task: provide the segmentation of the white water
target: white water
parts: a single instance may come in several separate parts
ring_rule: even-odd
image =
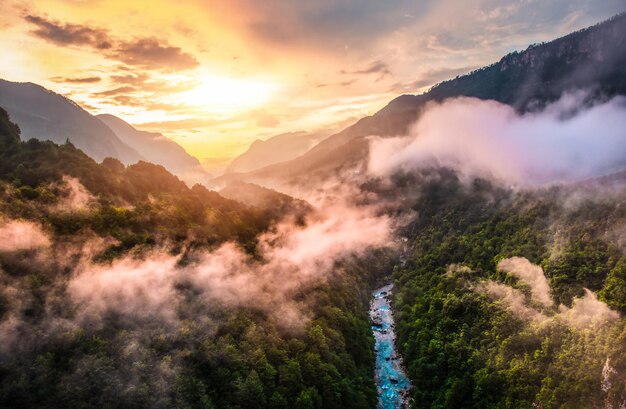
[[[410,383],[402,366],[402,360],[396,350],[395,341],[395,326],[390,303],[390,296],[393,286],[389,284],[374,291],[370,309],[371,327],[375,337],[376,361],[375,379],[378,391],[378,400],[377,409],[389,409],[408,408],[408,391],[410,387]]]

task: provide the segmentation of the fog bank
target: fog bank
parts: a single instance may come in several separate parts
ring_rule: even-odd
[[[386,175],[399,170],[411,170],[431,166],[444,166],[456,169],[465,177],[481,177],[494,178],[515,185],[536,185],[577,180],[605,174],[622,169],[626,164],[626,99],[619,97],[587,107],[587,93],[580,92],[566,95],[540,112],[520,115],[512,107],[493,101],[486,101],[473,98],[458,98],[427,106],[421,117],[414,125],[409,135],[395,138],[371,138],[369,169],[374,175]]]

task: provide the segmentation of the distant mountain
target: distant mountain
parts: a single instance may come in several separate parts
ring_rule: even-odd
[[[277,163],[293,159],[303,154],[323,139],[329,136],[330,132],[317,132],[313,133],[301,132],[290,132],[277,135],[265,140],[257,140],[252,143],[246,152],[235,158],[229,165],[226,170],[227,173],[236,172],[247,172]]]
[[[599,98],[626,94],[626,13],[622,13],[606,21],[547,43],[529,46],[525,51],[509,53],[498,62],[467,74],[438,84],[424,94],[399,96],[375,114],[361,119],[351,126],[329,137],[296,159],[273,165],[251,172],[227,175],[217,181],[223,183],[234,180],[261,182],[268,179],[301,184],[305,180],[312,180],[314,176],[322,177],[336,176],[338,171],[362,164],[367,156],[368,148],[366,138],[371,135],[386,136],[404,135],[417,119],[421,110],[428,102],[463,96],[494,100],[511,105],[521,112],[536,109],[559,98],[566,91],[581,89],[590,90]]]
[[[251,183],[235,182],[220,190],[219,194],[225,198],[230,199],[275,215],[290,215],[301,218],[313,209],[310,204],[303,200],[292,197],[272,189],[265,188]]]
[[[50,140],[61,145],[68,139],[77,147],[95,160],[100,161],[107,157],[117,158],[126,164],[131,164],[143,159],[142,155],[126,144],[110,129],[102,122],[69,99],[33,83],[20,83],[0,80],[0,106],[7,110],[13,121],[19,125],[23,139],[27,140],[33,138],[41,140]]]
[[[223,174],[230,163],[233,159],[233,157],[205,157],[201,158],[200,162],[204,170],[210,174],[215,176]]]
[[[141,153],[146,160],[150,162],[162,165],[171,172],[176,174],[184,180],[190,180],[196,182],[202,181],[206,176],[205,172],[197,158],[193,157],[185,151],[185,149],[172,140],[162,135],[163,134],[138,130],[123,120],[113,115],[108,114],[96,115],[96,117],[105,124],[116,134],[118,138],[135,150]]]

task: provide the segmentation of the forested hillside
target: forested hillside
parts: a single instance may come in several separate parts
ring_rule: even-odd
[[[462,182],[453,171],[429,170],[417,174],[397,176],[396,183],[419,193],[412,206],[419,215],[403,232],[410,242],[406,263],[394,270],[395,305],[398,328],[398,343],[414,386],[412,393],[417,407],[450,408],[528,407],[567,408],[618,407],[626,398],[623,381],[626,374],[624,334],[626,330],[626,259],[625,212],[626,182],[622,174],[611,178],[552,188],[513,191],[485,180]]]
[[[0,106],[11,114],[12,120],[20,125],[25,140],[33,138],[52,141],[58,144],[64,143],[68,138],[91,157],[99,161],[107,157],[112,157],[118,159],[127,164],[134,163],[142,159],[142,155],[122,141],[114,132],[98,119],[82,108],[72,100],[32,83],[19,83],[0,79]]]
[[[380,111],[331,136],[329,130],[313,134],[286,133],[252,145],[210,189],[200,184],[188,185],[169,170],[205,176],[192,156],[162,135],[139,131],[115,116],[94,117],[68,99],[33,84],[0,81],[0,239],[0,408],[226,408],[446,408],[625,409],[626,403],[626,12],[599,24],[503,57],[500,61],[436,85],[421,95],[400,95]],[[357,14],[350,1],[327,13],[333,1],[307,6],[297,19],[298,2],[265,12],[289,20],[282,30],[260,12],[273,2],[253,2],[259,9],[241,6],[241,36],[225,35],[218,48],[201,29],[234,23],[213,10],[197,10],[193,2],[179,8],[195,18],[166,25],[177,14],[160,3],[158,20],[119,6],[111,15],[133,15],[150,36],[84,20],[38,13],[13,16],[6,28],[37,42],[44,57],[53,45],[72,53],[91,51],[93,77],[81,68],[49,79],[82,88],[82,94],[102,103],[103,94],[119,95],[113,107],[165,132],[170,130],[210,157],[226,157],[254,130],[311,123],[350,114],[369,105],[396,70],[381,59],[362,66],[357,56],[375,49],[404,57],[416,43],[408,26],[417,16],[385,9],[382,1]],[[521,27],[534,28],[516,15],[524,9],[530,20],[540,3],[517,2],[509,7],[488,8],[483,3],[466,17],[481,23],[456,34],[435,30],[421,38],[423,57],[443,66],[478,52],[475,47],[493,44],[484,37],[507,32],[519,42]],[[367,38],[365,48],[342,35],[354,14],[358,28],[402,18],[402,25],[389,27],[389,36]],[[313,52],[318,21],[329,33],[339,21],[338,44],[324,35]],[[569,27],[581,17],[569,8],[561,19],[546,19]],[[32,73],[72,63],[61,54]],[[245,53],[275,61],[260,70]],[[434,5],[433,23],[454,8]],[[297,36],[295,28],[311,19],[317,26]],[[428,79],[459,70],[446,68],[421,75]],[[152,36],[156,20],[163,24],[163,39]],[[335,59],[322,58],[331,46],[338,46]],[[229,62],[217,76],[220,56]],[[103,92],[86,89],[101,81]],[[266,42],[286,52],[276,55]],[[301,72],[296,61],[306,56]]]
[[[98,164],[68,142],[62,145],[34,140],[21,142],[18,129],[0,109],[0,230],[9,240],[0,244],[0,326],[3,339],[0,348],[0,407],[93,408],[265,408],[366,408],[375,405],[376,393],[373,381],[373,349],[367,314],[371,286],[390,269],[391,258],[383,252],[335,261],[327,278],[296,283],[291,304],[281,305],[266,288],[259,288],[266,299],[254,295],[253,280],[262,281],[271,251],[269,238],[287,240],[289,236],[278,236],[280,212],[246,206],[197,185],[191,189],[161,167],[143,162],[127,167],[110,158]],[[216,266],[235,262],[233,257],[244,260],[215,280]],[[257,278],[238,273],[248,265],[259,269]],[[229,298],[229,292],[244,291],[246,286],[252,287],[237,298]],[[281,262],[282,274],[288,274],[289,264]]]

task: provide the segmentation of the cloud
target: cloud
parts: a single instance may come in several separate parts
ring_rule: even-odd
[[[483,292],[489,295],[492,299],[501,301],[503,304],[517,316],[525,320],[544,321],[547,317],[540,312],[527,306],[525,296],[522,292],[507,285],[490,280],[480,284],[478,288],[478,292]]]
[[[599,301],[595,293],[585,288],[585,295],[581,298],[574,298],[572,308],[567,308],[560,305],[561,315],[566,321],[575,326],[581,328],[597,326],[601,325],[608,321],[620,319],[619,313],[610,309],[606,303]]]
[[[270,128],[278,126],[280,123],[280,119],[275,115],[271,113],[264,110],[258,110],[250,112],[250,116],[254,121],[257,126],[262,127],[270,127]]]
[[[123,86],[133,86],[140,89],[144,92],[161,93],[175,93],[193,89],[195,87],[199,84],[197,80],[164,81],[156,80],[146,73],[139,73],[135,74],[127,74],[123,75],[119,74],[109,76],[109,79],[112,83]]]
[[[137,91],[136,87],[130,86],[121,86],[123,87],[119,87],[112,89],[104,91],[96,92],[91,95],[95,96],[112,96],[120,94],[125,94]]]
[[[9,221],[0,221],[0,251],[31,250],[42,247],[46,247],[50,245],[50,241],[39,225],[30,222],[18,220],[11,220]]]
[[[63,194],[62,199],[56,204],[55,209],[61,211],[78,211],[87,209],[89,204],[95,199],[91,194],[80,182],[77,178],[67,176],[63,176],[63,184],[61,187]]]
[[[112,75],[108,78],[113,82],[118,84],[131,85],[143,85],[146,81],[150,79],[149,75],[145,73],[136,73],[138,74]]]
[[[85,263],[77,269],[68,286],[69,295],[80,305],[86,317],[100,316],[110,310],[126,314],[156,314],[168,321],[174,321],[179,294],[176,289],[190,284],[206,303],[219,302],[231,307],[259,308],[285,327],[300,326],[307,316],[307,309],[298,298],[302,291],[317,283],[323,282],[335,273],[338,261],[357,255],[364,255],[369,249],[387,246],[390,240],[390,219],[376,216],[371,209],[338,204],[308,218],[306,226],[298,226],[289,221],[281,222],[274,230],[259,236],[259,259],[253,259],[232,243],[225,244],[213,251],[196,253],[192,261],[183,267],[178,265],[179,257],[171,256],[165,251],[158,251],[142,259],[128,257],[108,265]]]
[[[553,310],[554,303],[550,297],[550,291],[546,277],[540,266],[530,263],[527,259],[520,257],[509,258],[498,263],[498,268],[512,273],[531,286],[531,293],[533,298],[541,302],[544,306],[550,308],[545,312],[554,312],[549,317],[537,309],[527,305],[525,296],[522,292],[507,285],[490,280],[485,281],[476,286],[477,291],[490,295],[492,299],[502,301],[510,311],[522,319],[543,323],[561,321],[579,329],[592,328],[597,328],[610,321],[619,319],[619,313],[610,309],[608,305],[597,298],[596,294],[585,288],[585,293],[583,297],[574,298],[571,308],[563,305],[558,305],[558,313]]]
[[[114,101],[114,105],[133,106],[139,107],[143,106],[142,102],[141,101],[127,95],[117,95],[110,99],[112,100],[109,101]]]
[[[185,52],[179,47],[173,46],[164,41],[154,37],[141,37],[130,40],[123,40],[112,37],[107,30],[79,24],[65,23],[39,16],[28,14],[23,19],[38,27],[31,32],[36,36],[54,44],[62,46],[81,46],[90,47],[98,51],[105,57],[116,60],[135,67],[165,71],[181,71],[197,67],[199,63],[194,56]]]
[[[112,48],[113,44],[106,30],[88,27],[88,26],[77,24],[64,23],[29,14],[24,19],[38,27],[32,33],[45,40],[60,45],[72,45],[89,46],[103,50]]]
[[[158,315],[163,318],[174,319],[173,302],[176,296],[174,288],[175,269],[178,259],[165,253],[161,254],[157,253],[146,259],[138,260],[129,257],[116,261],[109,265],[94,265],[88,264],[79,268],[77,275],[69,282],[67,291],[74,301],[83,307],[83,315],[90,317],[94,315],[98,316],[110,310],[131,315]]]
[[[515,185],[538,185],[577,180],[605,174],[619,170],[626,166],[626,99],[617,97],[607,102],[586,107],[587,94],[580,92],[575,94],[568,94],[542,111],[520,115],[512,107],[493,101],[485,101],[472,98],[458,98],[427,106],[408,136],[395,138],[372,138],[370,153],[369,171],[377,175],[390,174],[398,170],[409,170],[433,166],[443,166],[456,169],[462,176],[494,178]]]
[[[554,306],[554,302],[551,297],[550,286],[541,267],[532,263],[524,257],[513,257],[512,258],[504,259],[498,263],[497,268],[499,270],[511,273],[530,286],[532,295],[535,300],[548,307]]]
[[[0,252],[9,252],[23,250],[31,250],[50,246],[50,240],[38,225],[30,222],[17,220],[11,220],[9,221],[0,221]]]
[[[423,72],[418,75],[419,79],[408,83],[397,83],[393,85],[390,90],[392,92],[400,92],[415,91],[428,86],[432,86],[441,81],[449,79],[462,74],[470,72],[478,67],[475,66],[465,66],[458,68],[445,68],[431,69]]]
[[[380,74],[381,78],[392,74],[387,64],[382,61],[378,60],[371,63],[367,68],[359,70],[352,71],[348,71],[342,70],[341,73],[344,74],[354,74],[361,75],[376,74]]]
[[[102,79],[100,77],[96,76],[92,76],[90,77],[78,77],[74,78],[70,77],[54,77],[50,79],[54,81],[61,83],[85,84],[87,84],[101,82]]]
[[[118,60],[130,65],[150,69],[162,67],[171,70],[186,70],[199,66],[199,62],[191,55],[185,52],[180,47],[171,46],[166,43],[162,43],[156,38],[142,38],[132,41],[119,43],[112,55]]]

